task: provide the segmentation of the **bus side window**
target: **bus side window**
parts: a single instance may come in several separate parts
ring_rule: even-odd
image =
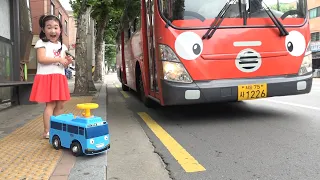
[[[57,122],[51,122],[51,128],[58,130],[62,130],[62,124]]]
[[[84,128],[80,127],[79,128],[79,133],[80,135],[84,135]]]
[[[68,126],[68,132],[75,134],[78,134],[78,127],[77,126],[69,125]]]
[[[63,124],[62,126],[62,130],[65,131],[66,131],[66,124]]]

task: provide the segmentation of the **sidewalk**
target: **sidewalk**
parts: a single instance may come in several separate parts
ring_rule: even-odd
[[[107,153],[103,153],[98,155],[92,156],[84,156],[78,157],[76,158],[71,155],[74,161],[74,165],[69,173],[68,179],[71,180],[102,180],[106,179],[107,167]],[[96,96],[92,101],[98,104],[99,104],[99,108],[91,111],[93,114],[100,117],[105,120],[107,120],[107,102],[106,85],[104,84],[103,83],[99,91]],[[57,168],[66,169],[63,164],[60,167],[58,164]],[[110,134],[110,139],[112,139],[112,134]],[[112,141],[110,147],[112,148]],[[68,154],[72,154],[69,151]],[[51,179],[54,180],[53,176]],[[98,89],[97,84],[96,87]],[[111,129],[109,126],[109,130]]]
[[[65,108],[65,112],[80,115],[81,111],[75,108],[76,104],[86,102],[95,102],[99,104],[99,108],[92,111],[93,114],[106,119],[109,124],[111,145],[109,152],[94,156],[73,157],[68,149],[58,150],[54,150],[47,140],[41,138],[43,129],[42,124],[42,116],[44,105],[36,104],[37,105],[20,106],[0,112],[0,179],[10,179],[25,180],[29,179],[72,180],[117,180],[169,180],[170,178],[160,157],[154,152],[154,148],[148,138],[132,111],[128,109],[125,100],[114,84],[120,85],[116,76],[113,72],[105,77],[106,81],[102,84],[96,84],[97,92],[96,96],[74,97],[67,104]],[[73,89],[73,81],[69,82],[71,90]]]
[[[134,115],[137,112],[132,112],[127,106],[126,101],[119,91],[114,85],[121,87],[119,82],[115,73],[109,73],[106,78],[108,97],[108,105],[107,109],[108,113],[108,120],[110,131],[111,148],[108,154],[108,180],[169,180],[170,178],[168,172],[165,168],[165,165],[157,153],[155,153],[152,144],[136,118],[138,117]]]
[[[33,105],[28,105],[18,106],[1,111],[0,112],[0,179],[49,179],[52,175],[52,179],[67,179],[70,172],[74,165],[75,159],[68,150],[61,150],[57,151],[47,142],[49,141],[41,137],[43,130],[42,115],[44,108],[44,104],[35,104]],[[64,113],[73,113],[79,116],[82,111],[76,108],[76,104],[95,101],[94,96],[82,96],[80,97],[72,97],[70,101],[66,103]],[[69,85],[70,91],[74,90],[72,81]],[[100,91],[102,84],[96,84],[96,88]]]

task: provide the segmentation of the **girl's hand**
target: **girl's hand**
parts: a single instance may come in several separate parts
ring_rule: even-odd
[[[60,63],[64,66],[68,65],[68,61],[67,60],[63,58],[59,58],[59,63]]]
[[[68,56],[64,57],[66,58],[70,65],[71,62],[72,64],[72,60],[73,60],[72,56]]]
[[[68,63],[64,64],[64,67],[67,68],[68,66],[68,65],[72,63],[72,57],[70,56],[66,56],[65,59],[67,62]]]

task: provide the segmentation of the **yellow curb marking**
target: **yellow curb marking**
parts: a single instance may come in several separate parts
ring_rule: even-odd
[[[129,98],[129,95],[124,91],[120,91],[121,93],[124,97],[125,98]]]
[[[123,96],[124,98],[128,98],[131,96],[127,95],[129,94],[124,91],[120,91],[120,92]],[[115,87],[120,89],[121,87],[119,84],[113,83]]]
[[[147,125],[159,139],[173,156],[186,172],[194,172],[205,171],[206,169],[193,157],[172,137],[158,124],[146,113],[144,112],[139,112],[138,114],[144,121]]]

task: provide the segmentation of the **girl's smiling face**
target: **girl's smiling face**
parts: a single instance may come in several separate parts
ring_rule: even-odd
[[[45,25],[44,32],[48,40],[49,40],[54,43],[58,43],[57,42],[59,39],[61,33],[61,29],[59,25],[59,22],[58,22],[54,20],[49,20],[45,22]]]

